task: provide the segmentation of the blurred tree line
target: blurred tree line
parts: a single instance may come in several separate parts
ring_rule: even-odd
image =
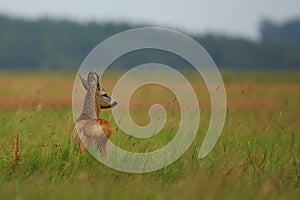
[[[122,23],[118,24],[114,23],[106,23],[100,24],[92,22],[88,23],[78,23],[65,20],[42,19],[32,20],[26,20],[4,16],[0,16],[0,69],[23,70],[44,70],[56,69],[67,70],[77,70],[85,57],[98,43],[115,34],[135,27],[131,25]],[[205,35],[197,35],[191,36],[196,40],[206,49],[220,68],[239,70],[300,70],[300,19],[280,24],[276,24],[268,20],[261,22],[261,37],[259,41],[254,41],[243,38],[236,38],[228,36],[211,34]],[[186,66],[187,62],[169,53],[155,50],[145,50],[139,52],[131,53],[118,59],[114,64],[120,67],[129,67],[149,62],[156,62],[166,64],[173,66],[181,67]]]

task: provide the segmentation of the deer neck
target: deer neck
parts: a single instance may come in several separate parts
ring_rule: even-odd
[[[95,99],[95,92],[91,91],[93,90],[88,90],[88,91],[85,97],[83,108],[82,112],[79,118],[80,120],[87,119],[97,119],[97,115],[96,110],[98,110],[94,108],[96,108]]]
[[[95,99],[95,107],[97,119],[99,117],[101,110],[101,106],[99,105],[97,105],[97,103]]]

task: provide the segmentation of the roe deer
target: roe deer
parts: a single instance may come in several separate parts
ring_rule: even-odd
[[[75,126],[73,130],[72,139],[75,144],[80,143],[81,154],[85,154],[87,150],[85,146],[92,145],[96,145],[97,149],[99,149],[104,156],[106,156],[106,142],[110,137],[113,129],[110,123],[103,119],[98,119],[101,109],[112,108],[117,105],[117,101],[116,101],[106,93],[104,89],[100,86],[99,81],[99,75],[95,71],[91,71],[88,75],[87,80],[83,79],[79,74],[82,84],[87,91],[84,102],[83,109],[81,114],[75,122]],[[81,139],[79,141],[79,134]]]

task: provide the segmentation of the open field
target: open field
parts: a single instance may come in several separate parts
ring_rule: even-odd
[[[191,82],[198,95],[201,111],[200,129],[196,139],[187,152],[176,162],[158,171],[145,174],[129,174],[116,171],[105,166],[90,156],[81,156],[79,150],[72,145],[70,139],[73,123],[71,104],[72,89],[74,76],[54,74],[50,75],[42,74],[15,74],[0,73],[0,80],[0,191],[0,199],[63,199],[67,198],[78,199],[241,199],[300,199],[300,74],[251,74],[223,73],[227,95],[228,111],[225,125],[221,137],[212,152],[202,160],[198,160],[197,155],[210,119],[210,104],[206,87],[199,77],[190,76]],[[130,106],[133,118],[139,125],[148,124],[147,112],[150,105],[160,103],[165,106],[168,114],[168,120],[162,132],[150,140],[134,139],[126,135],[116,128],[111,140],[122,148],[137,152],[148,152],[163,146],[175,136],[179,117],[179,105],[170,91],[158,86],[146,86],[137,91],[132,98]],[[17,132],[20,136],[20,160],[17,164],[11,158],[11,147]],[[115,78],[110,78],[103,82],[109,94],[114,84]],[[102,111],[101,117],[111,121],[116,127],[109,110]]]

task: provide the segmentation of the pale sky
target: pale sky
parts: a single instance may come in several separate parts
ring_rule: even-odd
[[[141,23],[145,23],[182,30],[193,33],[200,33],[214,32],[253,38],[258,38],[259,32],[259,23],[263,18],[268,18],[280,23],[290,19],[300,18],[300,0],[250,0],[246,1],[240,0],[209,0],[205,1],[199,0],[121,0],[118,1],[114,0],[63,0],[53,0],[49,1],[37,0],[0,0],[0,13],[29,18],[46,17],[66,18],[77,21],[107,21]]]

